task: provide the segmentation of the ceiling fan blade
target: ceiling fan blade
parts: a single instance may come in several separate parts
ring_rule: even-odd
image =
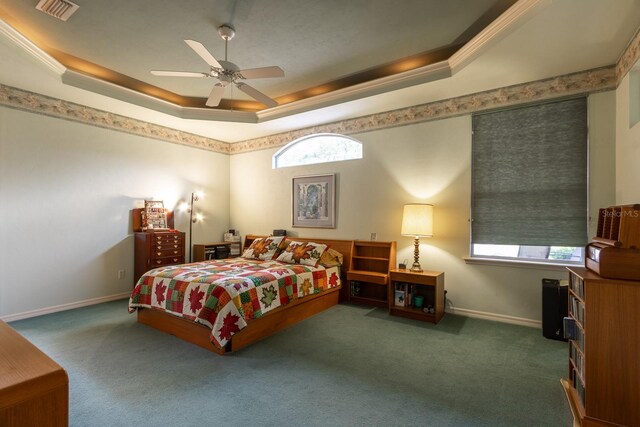
[[[206,48],[199,42],[192,40],[184,40],[206,63],[215,68],[224,68],[220,64]]]
[[[262,103],[268,107],[275,107],[279,104],[274,100],[256,89],[244,83],[236,83],[237,88]]]
[[[218,106],[221,100],[225,90],[225,86],[221,85],[223,84],[217,83],[213,88],[206,102],[206,106],[213,107]]]
[[[284,71],[280,67],[276,66],[271,66],[269,67],[265,67],[249,69],[239,71],[243,78],[246,79],[267,78],[284,77]]]
[[[191,72],[175,71],[153,70],[152,69],[151,74],[158,76],[162,76],[185,77],[208,77],[208,74],[199,72]]]

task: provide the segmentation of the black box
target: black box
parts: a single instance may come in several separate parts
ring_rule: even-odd
[[[229,247],[226,245],[217,245],[219,246],[215,246],[215,259],[221,259],[228,258],[229,256]]]
[[[567,341],[564,337],[563,324],[563,318],[568,315],[568,286],[561,286],[559,280],[551,279],[542,279],[542,324],[543,336],[547,338],[552,339]]]

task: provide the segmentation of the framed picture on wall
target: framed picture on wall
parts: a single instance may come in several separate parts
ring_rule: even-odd
[[[335,228],[335,174],[328,174],[326,175],[302,176],[293,178],[292,197],[292,223],[293,227],[327,228]]]

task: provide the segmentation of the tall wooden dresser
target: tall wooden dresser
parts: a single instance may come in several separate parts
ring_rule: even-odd
[[[148,231],[146,232],[135,232],[135,241],[134,285],[144,273],[154,268],[185,263],[185,233],[177,231]]]
[[[640,281],[603,278],[591,270],[571,267],[569,271],[569,315],[573,322],[572,333],[569,342],[569,360],[568,379],[562,381],[574,416],[581,426],[640,426],[640,317]]]
[[[134,234],[135,247],[134,252],[134,286],[142,275],[153,268],[165,266],[181,264],[185,263],[185,233],[173,229],[174,223],[173,212],[167,210],[167,224],[170,230],[146,231],[142,231],[141,209],[137,208],[132,210],[132,223]]]

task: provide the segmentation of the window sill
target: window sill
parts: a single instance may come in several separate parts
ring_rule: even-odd
[[[567,263],[554,263],[539,261],[531,261],[508,259],[487,258],[473,257],[465,257],[464,260],[466,264],[485,265],[489,265],[506,267],[525,268],[541,270],[563,271],[568,267],[581,267],[585,264]]]

